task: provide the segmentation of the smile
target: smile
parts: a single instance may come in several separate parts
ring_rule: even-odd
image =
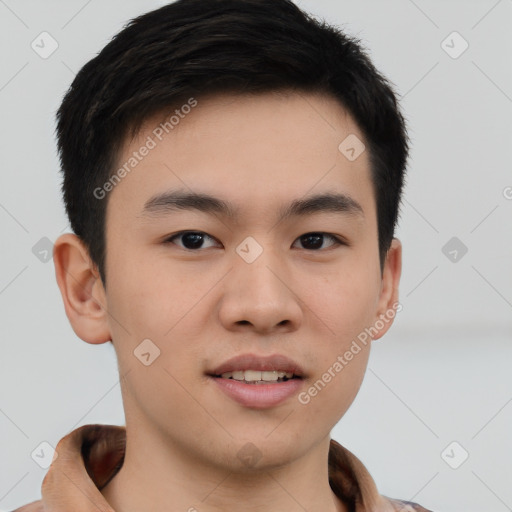
[[[293,372],[277,371],[241,370],[239,371],[225,372],[220,377],[224,379],[232,379],[238,381],[242,381],[246,383],[256,384],[272,382],[285,382],[295,377],[294,376]]]

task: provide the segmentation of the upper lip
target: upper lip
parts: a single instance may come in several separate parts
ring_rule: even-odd
[[[282,371],[292,373],[298,377],[303,376],[303,370],[299,364],[288,357],[280,354],[265,356],[260,356],[253,354],[244,354],[234,357],[221,364],[212,371],[210,375],[221,375],[226,372],[252,370],[263,371]]]

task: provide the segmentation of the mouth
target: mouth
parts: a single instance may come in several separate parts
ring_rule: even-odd
[[[292,372],[278,371],[240,370],[227,372],[218,375],[213,375],[213,377],[226,379],[230,379],[247,384],[267,384],[285,382],[292,379],[299,379],[300,377]]]
[[[285,382],[292,379],[302,379],[304,376],[304,371],[298,363],[286,356],[280,354],[276,354],[268,356],[260,356],[253,354],[244,354],[232,358],[223,363],[207,374],[212,377],[242,381],[246,383],[266,383]]]
[[[244,407],[261,409],[273,407],[282,403],[298,392],[303,386],[305,376],[301,367],[294,361],[283,355],[259,356],[252,354],[246,354],[230,359],[207,374],[224,394]]]

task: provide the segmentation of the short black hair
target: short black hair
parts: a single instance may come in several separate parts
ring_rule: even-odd
[[[378,238],[381,269],[392,240],[399,213],[409,142],[404,121],[392,85],[373,65],[359,39],[345,34],[339,29],[302,11],[291,0],[179,0],[133,19],[92,59],[84,65],[76,76],[58,109],[56,133],[63,180],[62,189],[67,214],[73,231],[84,243],[105,284],[106,228],[105,223],[107,199],[98,199],[94,192],[111,178],[127,136],[135,136],[144,122],[153,116],[178,106],[188,99],[219,93],[248,94],[284,91],[323,93],[336,99],[351,115],[364,135],[370,159],[378,220]]]

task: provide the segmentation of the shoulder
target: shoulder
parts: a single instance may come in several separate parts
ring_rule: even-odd
[[[380,494],[372,477],[361,461],[355,455],[342,445],[331,439],[329,453],[329,484],[338,498],[349,505],[358,512],[364,510],[375,512],[434,512],[414,502],[396,499]]]
[[[400,512],[434,512],[429,509],[427,509],[418,504],[413,502],[389,498],[385,497],[394,507],[395,511]]]
[[[42,500],[38,500],[22,506],[18,508],[11,512],[44,512],[44,506],[42,502]]]

